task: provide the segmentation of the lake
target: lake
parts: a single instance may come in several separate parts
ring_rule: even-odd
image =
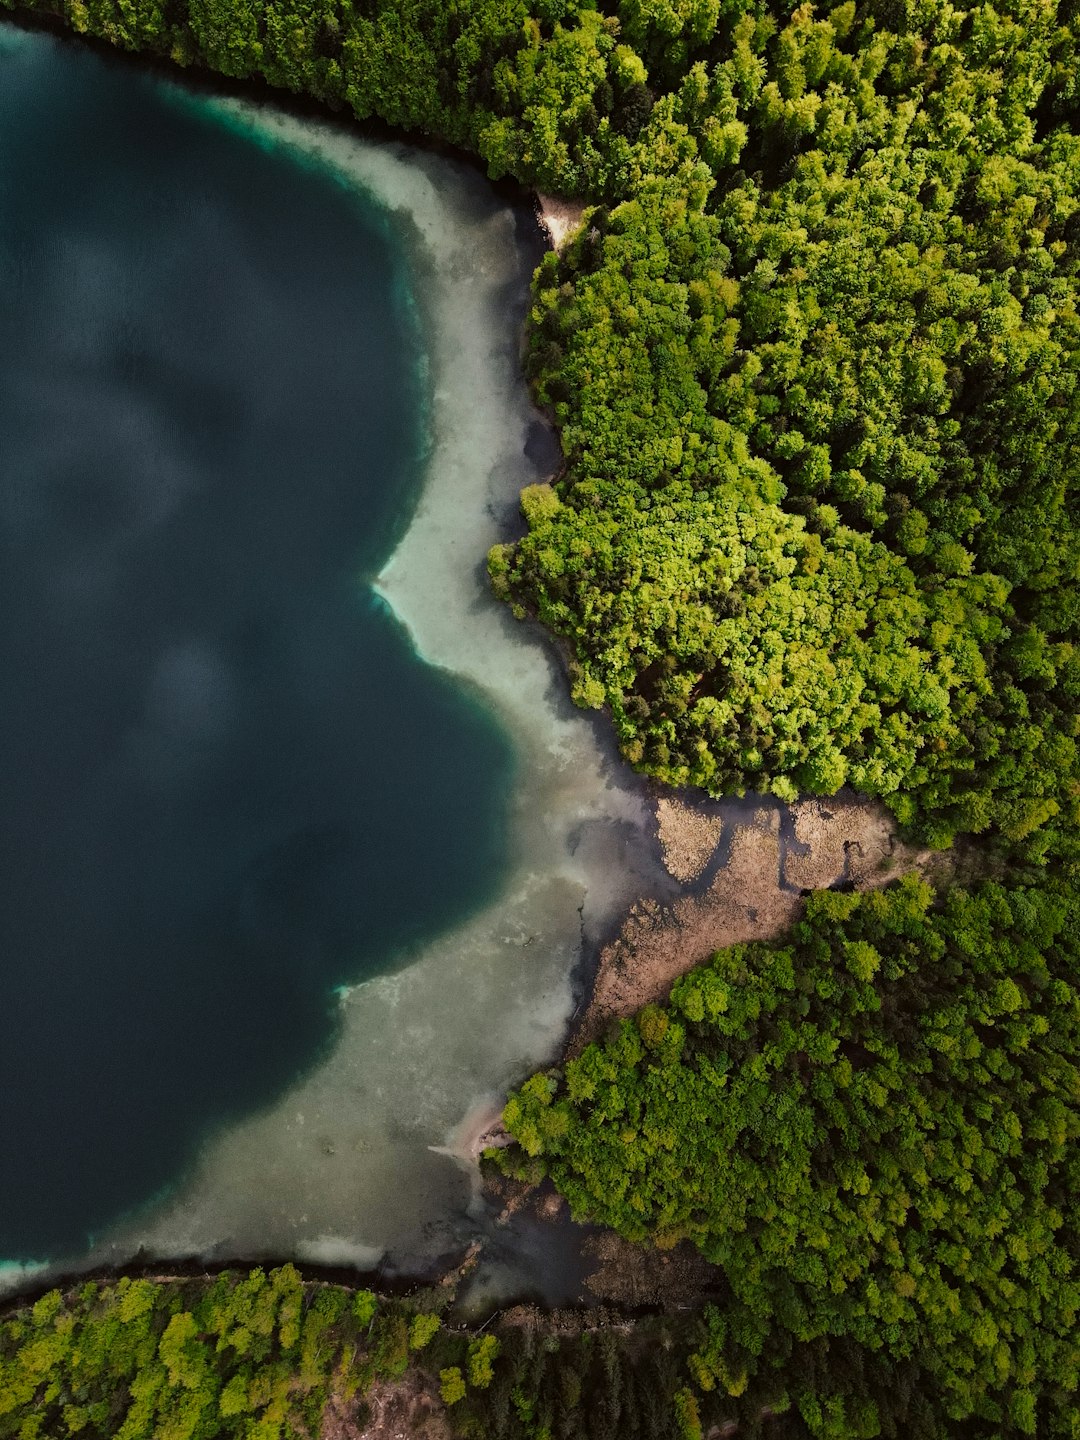
[[[445,928],[499,886],[513,750],[491,714],[414,654],[407,635],[369,583],[413,511],[428,437],[422,349],[401,251],[372,201],[165,102],[156,83],[51,42],[33,40],[0,54],[0,265],[5,291],[0,344],[0,454],[3,458],[0,656],[8,696],[0,718],[3,948],[0,1071],[0,1255],[41,1258],[81,1247],[89,1233],[170,1181],[211,1126],[270,1097],[325,1046],[333,1030],[333,988],[388,966],[404,947]]]
[[[69,43],[0,27],[0,255],[7,295],[0,344],[3,725],[0,1028],[0,1259],[73,1268],[132,1257],[284,1258],[416,1272],[491,1224],[463,1150],[470,1125],[531,1069],[555,1057],[586,981],[581,963],[630,899],[660,885],[646,804],[594,720],[571,709],[556,654],[491,598],[483,571],[486,548],[516,531],[518,491],[558,466],[558,446],[527,396],[518,356],[530,275],[543,247],[528,204],[507,202],[469,164],[252,103],[193,92]],[[505,1253],[489,1294],[532,1288],[544,1248],[527,1275]]]

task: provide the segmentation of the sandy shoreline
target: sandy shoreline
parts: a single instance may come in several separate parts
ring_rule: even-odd
[[[475,1167],[485,1149],[502,1148],[512,1143],[512,1138],[504,1128],[502,1122],[503,1097],[489,1097],[478,1102],[470,1108],[454,1128],[444,1145],[427,1147],[434,1153],[444,1155],[468,1167]]]
[[[529,209],[509,207],[470,165],[233,100],[213,100],[170,90],[170,101],[355,189],[377,203],[373,218],[408,259],[412,300],[424,334],[429,402],[424,482],[409,525],[377,574],[362,577],[394,614],[419,658],[442,671],[497,719],[513,743],[517,769],[506,799],[503,882],[489,901],[438,934],[393,957],[385,971],[334,991],[334,1042],[267,1105],[213,1131],[176,1187],[103,1229],[88,1253],[62,1257],[49,1269],[69,1271],[145,1257],[292,1257],[304,1263],[419,1275],[488,1232],[494,1220],[478,1201],[477,1152],[499,1140],[495,1127],[506,1092],[561,1054],[581,992],[581,952],[594,955],[637,893],[651,893],[664,878],[650,838],[647,790],[616,761],[613,738],[568,700],[555,647],[493,597],[482,560],[519,525],[519,491],[551,475],[559,444],[530,398],[519,362],[520,329],[529,303],[529,280],[544,250]],[[541,1254],[511,1255],[505,1243],[498,1256],[498,1296],[545,1291],[551,1267]],[[9,1267],[10,1283],[22,1284],[26,1272]]]

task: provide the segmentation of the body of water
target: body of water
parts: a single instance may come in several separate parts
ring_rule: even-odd
[[[558,466],[558,444],[527,396],[519,356],[530,276],[543,248],[529,205],[507,203],[470,164],[241,100],[214,99],[50,38],[0,30],[0,255],[8,325],[0,341],[0,435],[4,561],[3,992],[0,998],[0,1254],[65,1271],[141,1258],[284,1259],[414,1274],[486,1236],[485,1304],[522,1292],[567,1301],[581,1280],[572,1237],[498,1231],[462,1151],[468,1134],[529,1071],[556,1058],[584,990],[583,962],[633,897],[664,892],[646,793],[616,759],[605,722],[573,710],[555,650],[490,596],[485,552],[519,528],[518,492]]]
[[[503,878],[513,750],[490,711],[415,654],[405,630],[369,584],[413,512],[430,438],[426,359],[400,240],[375,200],[170,101],[158,82],[49,38],[8,36],[0,50],[0,660],[6,693],[0,713],[0,1256],[42,1259],[81,1250],[89,1236],[175,1179],[221,1120],[265,1103],[329,1044],[339,1021],[335,988],[378,972],[491,897]]]

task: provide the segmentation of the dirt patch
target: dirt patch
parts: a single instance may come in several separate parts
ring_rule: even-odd
[[[676,978],[728,945],[775,938],[796,922],[803,906],[802,891],[846,882],[862,889],[885,884],[907,870],[929,868],[937,857],[899,843],[890,813],[874,802],[845,800],[806,800],[787,808],[761,808],[732,834],[728,859],[701,894],[683,896],[665,907],[645,898],[634,905],[617,938],[602,951],[592,999],[569,1049],[576,1055],[615,1018],[631,1014],[646,1004],[665,1000]],[[658,802],[658,827],[671,824],[668,800]],[[683,812],[696,813],[690,802],[678,802]],[[689,823],[684,813],[677,823],[685,828]]]
[[[899,869],[909,868],[918,861],[918,854],[897,842],[892,816],[883,807],[866,804],[849,804],[809,799],[790,806],[795,845],[789,846],[785,856],[784,879],[790,887],[802,889],[827,888],[843,880],[860,887],[883,883]]]
[[[377,1382],[361,1402],[331,1401],[325,1409],[319,1440],[449,1440],[453,1433],[433,1380],[413,1369],[402,1380]]]
[[[702,874],[716,850],[722,834],[723,822],[721,815],[710,815],[677,799],[663,797],[656,803],[656,816],[663,863],[672,877],[685,884],[695,880]]]
[[[485,1167],[483,1174],[483,1193],[490,1202],[501,1205],[496,1222],[505,1226],[515,1216],[525,1212],[531,1213],[539,1220],[550,1222],[558,1220],[566,1208],[566,1201],[549,1181],[542,1181],[539,1185],[500,1174],[494,1167]]]
[[[581,224],[586,206],[580,203],[556,197],[537,191],[536,198],[537,218],[541,228],[547,236],[553,249],[560,253]]]
[[[635,904],[618,937],[602,951],[592,999],[570,1048],[577,1054],[589,1040],[596,1038],[613,1018],[631,1014],[645,1004],[665,999],[675,979],[722,948],[742,941],[770,938],[789,926],[797,916],[801,898],[780,886],[780,818],[778,810],[759,810],[749,825],[739,826],[733,833],[728,861],[701,896],[684,896],[665,908],[648,899]]]
[[[719,1294],[723,1287],[722,1271],[709,1263],[690,1243],[684,1243],[665,1253],[651,1246],[633,1244],[612,1231],[589,1238],[584,1251],[598,1266],[586,1279],[587,1288],[605,1304],[621,1307],[656,1306],[668,1312],[687,1308]]]
[[[555,1191],[542,1195],[536,1205],[536,1212],[539,1218],[546,1221],[552,1221],[558,1219],[565,1207],[566,1203],[563,1197]]]

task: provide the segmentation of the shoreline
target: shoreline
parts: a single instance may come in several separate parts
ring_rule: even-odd
[[[88,1255],[63,1257],[40,1277],[144,1257],[196,1256],[226,1266],[235,1255],[267,1254],[362,1274],[376,1267],[403,1280],[428,1273],[438,1257],[460,1252],[494,1224],[479,1195],[474,1157],[493,1140],[504,1093],[560,1054],[595,955],[634,895],[662,876],[649,829],[646,783],[622,765],[603,721],[574,708],[566,694],[558,648],[536,625],[520,624],[491,593],[482,563],[490,545],[516,533],[521,488],[551,473],[559,448],[544,417],[531,402],[518,359],[531,275],[543,252],[543,235],[523,198],[511,209],[474,166],[412,149],[401,139],[375,144],[350,123],[300,120],[279,105],[202,96],[171,74],[168,83],[194,107],[363,189],[383,207],[416,263],[417,306],[428,344],[430,392],[428,470],[409,526],[370,583],[408,633],[415,653],[479,697],[510,734],[520,761],[511,797],[507,879],[497,899],[408,956],[404,967],[339,991],[339,1035],[334,1048],[267,1107],[209,1135],[191,1170],[162,1203],[133,1212],[99,1233]],[[542,1291],[550,1303],[566,1303],[565,1281],[542,1254],[514,1254],[500,1236],[492,1260],[499,1299]]]

